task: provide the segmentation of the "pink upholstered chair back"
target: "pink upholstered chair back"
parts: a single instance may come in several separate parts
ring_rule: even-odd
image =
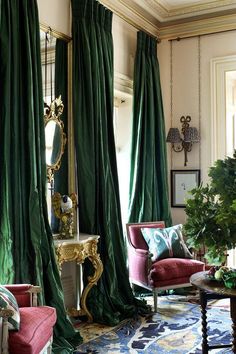
[[[31,295],[29,291],[31,289],[32,285],[28,284],[15,284],[13,285],[4,285],[7,289],[13,293],[17,301],[19,307],[27,307],[31,306]]]
[[[141,232],[141,228],[162,228],[166,227],[164,221],[156,221],[152,222],[132,223],[127,224],[126,226],[127,230],[127,234],[128,240],[134,248],[147,250],[149,248],[148,247],[143,237]]]

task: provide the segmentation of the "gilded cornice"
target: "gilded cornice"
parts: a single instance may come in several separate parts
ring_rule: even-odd
[[[142,30],[161,39],[174,39],[178,37],[183,38],[220,32],[228,31],[236,29],[236,14],[232,13],[206,18],[188,18],[188,21],[181,20],[171,23],[160,22],[154,19],[153,17],[158,10],[162,13],[165,9],[164,1],[150,0],[144,0],[146,1],[136,0],[135,3],[138,6],[133,7],[134,2],[133,0],[101,0],[101,2],[118,16],[138,30]],[[213,5],[211,1],[203,2],[200,4],[187,7],[177,10],[180,11],[190,11],[190,7],[193,9],[198,8],[199,11],[209,8],[211,4],[215,8],[221,4],[221,7],[236,4],[236,0],[223,0],[221,1],[215,1]],[[158,9],[150,9],[151,4],[153,6],[158,6]],[[150,16],[147,16],[147,10],[149,4],[149,11]],[[145,11],[141,12],[141,3]],[[166,10],[170,11],[175,10]]]
[[[154,36],[158,36],[159,32],[158,23],[154,23],[150,19],[143,15],[141,11],[139,11],[135,8],[134,8],[126,2],[128,1],[122,0],[101,0],[100,2],[114,13],[132,26],[136,28],[138,30],[142,30]]]
[[[170,39],[183,38],[209,34],[228,31],[235,30],[236,28],[236,14],[231,15],[223,16],[199,20],[196,20],[191,22],[183,23],[172,25],[162,27],[160,30],[159,39]]]

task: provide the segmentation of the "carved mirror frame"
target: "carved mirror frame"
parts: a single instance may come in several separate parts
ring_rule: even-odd
[[[68,43],[68,100],[67,104],[68,108],[67,115],[68,118],[67,135],[68,161],[69,170],[68,173],[69,184],[68,189],[69,187],[69,193],[75,191],[75,177],[73,172],[74,168],[74,145],[73,141],[72,112],[72,38],[64,34],[53,29],[47,25],[41,22],[40,26],[40,30],[46,33],[50,31],[50,33],[53,37],[61,39]],[[50,173],[50,166],[46,171]],[[49,174],[48,174],[48,181],[50,176]]]
[[[68,89],[67,112],[67,138],[66,149],[68,149],[68,194],[74,193],[77,189],[76,185],[75,168],[75,160],[74,137],[73,131],[72,108],[72,38],[69,36],[56,30],[51,28],[46,24],[40,22],[40,27],[41,31],[46,32],[50,31],[50,33],[53,37],[61,39],[67,42],[67,46],[68,50],[67,49],[68,61],[68,84],[67,91]],[[75,231],[77,231],[77,213],[75,219]],[[47,169],[48,173],[51,171]],[[48,180],[49,184],[50,184],[49,178]],[[48,201],[50,198],[48,195]],[[49,200],[48,203],[52,203]],[[49,175],[49,173],[46,174]]]
[[[60,168],[61,164],[61,159],[64,152],[67,139],[64,130],[64,124],[60,117],[63,112],[64,106],[61,99],[61,95],[60,97],[51,102],[50,107],[46,107],[45,112],[44,119],[45,133],[45,137],[46,147],[47,145],[47,138],[46,129],[48,126],[50,122],[51,122],[55,123],[55,127],[59,128],[60,137],[59,146],[59,150],[53,163],[49,164],[47,160],[46,159],[47,167],[47,176],[50,183],[53,180],[54,176],[54,172],[58,170]]]

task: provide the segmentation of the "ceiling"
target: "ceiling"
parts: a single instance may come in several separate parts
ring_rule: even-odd
[[[139,29],[143,29],[152,34],[164,38],[183,37],[220,31],[236,29],[236,0],[99,0],[106,6],[119,16],[124,18],[125,20]]]

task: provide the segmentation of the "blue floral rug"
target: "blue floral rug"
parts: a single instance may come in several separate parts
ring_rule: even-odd
[[[77,349],[76,354],[98,354],[102,353],[113,354],[127,353],[134,354],[138,353],[155,354],[164,354],[168,353],[173,354],[201,354],[201,317],[200,306],[196,303],[191,303],[187,302],[185,297],[172,295],[172,296],[159,297],[158,312],[145,317],[140,317],[126,321],[122,324],[114,328],[93,324],[84,327],[80,332],[85,341]],[[219,344],[227,344],[231,342],[231,321],[229,311],[229,300],[219,300],[211,303],[207,311],[208,327],[208,340],[210,345]],[[211,350],[210,353],[232,353],[231,349],[219,349],[217,350]]]

